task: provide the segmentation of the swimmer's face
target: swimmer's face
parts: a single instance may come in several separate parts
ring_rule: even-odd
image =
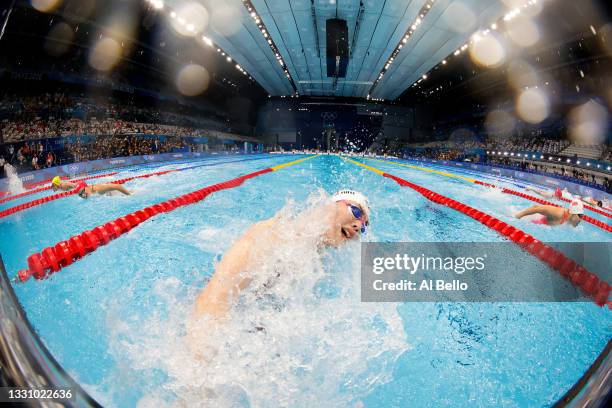
[[[354,206],[359,208],[365,214],[360,205],[351,201],[341,201],[335,203],[333,208],[334,214],[331,218],[330,225],[325,234],[325,243],[332,246],[338,246],[350,240],[355,240],[360,237],[362,228],[368,224],[368,220],[363,215],[362,219],[358,219],[354,216],[350,206]]]
[[[78,193],[79,197],[83,198],[84,199],[88,199],[91,194],[88,187],[85,187]]]
[[[52,189],[53,191],[57,191],[58,190],[58,186],[54,184],[52,184]]]
[[[568,218],[569,223],[574,227],[576,227],[581,221],[582,217],[581,215],[573,214]]]

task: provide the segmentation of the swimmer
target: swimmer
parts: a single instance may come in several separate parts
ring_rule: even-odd
[[[132,195],[123,185],[119,184],[108,183],[104,183],[93,185],[87,185],[83,183],[79,185],[79,191],[78,193],[79,197],[86,199],[90,197],[93,193],[97,193],[101,195],[110,192],[114,191],[118,191],[126,195]]]
[[[573,198],[567,189],[562,190],[557,187],[554,192],[542,189],[538,189],[527,185],[526,190],[533,192],[545,198],[552,199],[552,198],[559,199],[564,198],[571,199]]]
[[[316,232],[316,241],[320,247],[337,247],[351,240],[357,240],[364,233],[369,224],[369,206],[366,197],[360,193],[350,190],[340,190],[324,205],[305,211],[294,219],[281,221],[280,215],[254,224],[243,234],[223,256],[221,260],[216,266],[214,274],[195,301],[194,317],[208,316],[217,321],[227,314],[240,292],[246,288],[253,279],[247,274],[257,260],[264,258],[270,253],[275,245],[287,242],[287,238],[292,239],[307,239],[305,231],[313,224],[320,220],[322,228]],[[287,231],[296,231],[295,235],[283,238],[282,234]]]
[[[585,196],[580,198],[580,200],[586,204],[596,207],[595,206],[602,208],[600,207],[603,207],[603,202],[600,200],[596,200],[593,198],[589,196]]]
[[[73,183],[69,181],[63,181],[59,176],[55,176],[52,180],[52,184],[51,186],[54,192],[55,191],[60,190],[64,191],[68,191],[73,189],[77,187],[77,184]]]
[[[548,205],[538,205],[530,207],[516,214],[515,217],[519,219],[527,215],[540,214],[542,217],[533,221],[536,224],[555,226],[564,224],[567,220],[572,227],[576,227],[580,222],[583,216],[584,211],[582,202],[578,200],[573,200],[570,205],[570,209]]]

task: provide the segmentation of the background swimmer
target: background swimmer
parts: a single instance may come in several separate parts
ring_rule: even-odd
[[[530,207],[516,214],[515,217],[519,219],[525,216],[536,214],[542,215],[542,217],[533,221],[533,223],[554,226],[561,225],[568,221],[575,228],[580,222],[584,213],[583,204],[578,200],[573,200],[570,206],[569,210],[565,208],[548,205],[538,205]]]
[[[118,191],[126,195],[132,195],[124,186],[120,184],[106,183],[91,185],[89,186],[85,185],[80,188],[78,195],[82,198],[86,199],[94,193],[103,194],[114,191]]]
[[[565,198],[569,199],[573,199],[571,194],[565,187],[562,191],[558,186],[553,192],[547,190],[535,188],[527,185],[526,190],[533,192],[545,198],[553,199],[552,198],[558,199]]]

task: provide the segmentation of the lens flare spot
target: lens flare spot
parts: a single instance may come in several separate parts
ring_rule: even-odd
[[[71,27],[66,22],[61,22],[54,25],[50,30],[45,40],[44,47],[45,51],[50,55],[56,57],[63,55],[69,50],[74,37],[74,33]]]
[[[181,69],[178,74],[176,80],[176,85],[179,92],[186,96],[195,96],[204,92],[208,87],[210,78],[207,70],[202,66],[195,64],[190,64]]]
[[[540,32],[536,24],[530,18],[524,17],[520,17],[507,22],[507,31],[508,35],[515,44],[521,47],[529,47],[534,45],[540,40]]]
[[[221,4],[212,11],[212,26],[216,31],[225,36],[233,36],[239,31],[242,24],[241,21],[241,15],[238,9],[232,5]]]
[[[33,8],[39,11],[48,13],[53,11],[57,9],[62,3],[62,0],[31,0],[31,4]]]
[[[506,137],[511,135],[515,128],[516,124],[516,120],[513,115],[505,111],[499,110],[492,110],[487,116],[485,123],[486,128],[489,136],[494,137]]]
[[[192,37],[205,31],[208,26],[209,20],[209,14],[206,8],[197,2],[187,2],[182,5],[171,14],[169,20],[171,27],[180,35],[187,37]]]
[[[545,93],[537,89],[526,89],[521,92],[518,97],[516,103],[516,111],[520,118],[529,123],[539,123],[546,119],[550,112],[550,106],[549,101]]]
[[[568,116],[569,122],[569,132],[570,138],[574,143],[588,145],[596,145],[604,143],[608,129],[608,124],[609,116],[606,108],[594,100],[591,100],[573,109]]]
[[[511,86],[518,90],[534,86],[541,82],[539,76],[534,68],[528,63],[522,60],[511,61],[508,67],[508,80]]]
[[[449,30],[459,33],[465,33],[474,31],[476,21],[476,17],[473,11],[461,1],[456,1],[448,6],[442,17],[443,20]]]
[[[89,56],[89,64],[98,71],[109,71],[113,69],[121,59],[122,51],[121,46],[114,38],[107,37],[97,41],[91,50]]]
[[[505,58],[505,51],[503,46],[495,36],[491,35],[482,36],[478,41],[473,41],[470,45],[470,57],[477,64],[488,67],[496,67],[502,64]]]

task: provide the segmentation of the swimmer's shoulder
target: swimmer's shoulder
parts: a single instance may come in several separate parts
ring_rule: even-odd
[[[275,227],[280,219],[280,215],[275,215],[274,217],[264,220],[257,222],[251,226],[247,232],[247,235],[251,237],[257,237],[274,231]]]

